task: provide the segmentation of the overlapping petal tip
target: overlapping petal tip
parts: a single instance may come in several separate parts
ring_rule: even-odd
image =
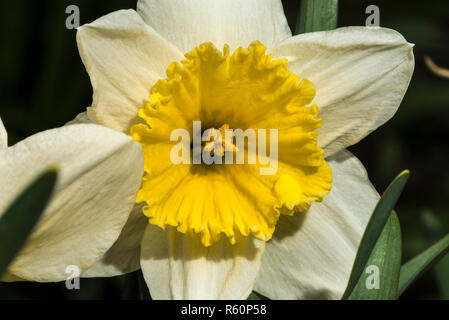
[[[135,204],[135,205],[118,239],[108,251],[103,255],[101,259],[81,275],[83,277],[110,277],[129,273],[140,269],[141,243],[144,232],[148,224],[148,219],[142,212],[143,203],[141,204]]]
[[[0,282],[20,282],[27,281],[23,279],[16,276],[12,274],[7,271],[3,274],[0,279]]]
[[[83,112],[81,113],[80,113],[72,120],[66,123],[65,125],[82,124],[94,124],[94,123],[89,117],[87,113],[88,112]]]
[[[134,10],[120,10],[100,18],[93,23],[82,26],[77,33],[77,39],[80,55],[89,74],[94,92],[92,105],[87,111],[90,119],[95,122],[125,133],[129,133],[129,128],[138,121],[137,116],[138,109],[142,108],[149,97],[151,88],[158,79],[165,78],[165,71],[171,62],[182,60],[182,55],[177,48],[164,39],[148,26]]]
[[[332,169],[334,178],[333,187],[329,195],[325,197],[322,203],[313,203],[310,209],[305,213],[298,213],[291,217],[281,217],[272,240],[267,243],[265,253],[262,259],[261,273],[255,289],[258,292],[272,299],[340,299],[347,284],[358,246],[365,228],[379,198],[378,194],[369,181],[365,169],[358,159],[347,151],[341,151],[327,160]]]
[[[274,49],[273,53],[278,57],[285,57],[289,60],[288,65],[289,69],[300,77],[305,77],[314,83],[316,88],[316,97],[313,102],[317,104],[320,109],[319,117],[323,119],[322,128],[318,130],[319,134],[318,143],[325,151],[325,156],[330,156],[345,148],[358,142],[392,117],[398,108],[408,87],[414,68],[413,45],[407,42],[404,37],[394,30],[383,28],[353,27],[347,27],[330,31],[309,33],[296,36],[287,40]]]
[[[221,241],[210,247],[204,247],[199,237],[193,237],[179,233],[169,226],[165,231],[156,226],[149,225],[142,240],[141,267],[151,295],[155,299],[246,299],[251,292],[254,286],[259,273],[261,256],[265,248],[265,242],[250,237],[232,246],[224,236]]]
[[[101,126],[90,124],[78,124],[41,132],[26,139],[7,149],[0,151],[0,175],[2,179],[0,186],[0,213],[6,208],[29,182],[47,167],[56,164],[60,168],[60,172],[55,192],[36,229],[10,267],[8,272],[15,278],[44,282],[66,280],[66,268],[71,265],[77,266],[82,272],[94,264],[116,241],[126,222],[133,206],[143,171],[143,159],[141,147],[128,136]]]
[[[137,10],[145,22],[165,38],[177,46],[183,53],[188,52],[202,43],[211,41],[220,49],[225,43],[229,44],[232,51],[241,46],[246,47],[255,40],[259,40],[270,48],[291,36],[291,32],[288,26],[284,13],[281,0],[211,0],[138,0]]]

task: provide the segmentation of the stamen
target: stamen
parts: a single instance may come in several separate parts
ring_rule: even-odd
[[[251,235],[266,242],[271,238],[280,215],[307,211],[313,201],[321,201],[331,188],[332,174],[317,143],[317,131],[322,122],[318,118],[318,107],[311,104],[315,94],[313,83],[296,75],[287,69],[287,59],[275,59],[260,42],[254,41],[247,49],[239,48],[231,54],[227,45],[221,53],[212,43],[205,43],[185,54],[186,60],[172,63],[167,70],[167,79],[161,79],[151,89],[150,102],[137,114],[145,122],[136,124],[131,128],[130,135],[143,146],[145,175],[136,200],[147,204],[142,210],[151,223],[162,228],[170,226],[182,233],[200,237],[203,246],[210,246],[219,241],[224,234],[232,245]],[[200,162],[174,164],[171,160],[172,148],[179,143],[186,148],[190,156],[200,154]],[[256,162],[238,166],[237,156],[255,154],[249,150],[251,133],[264,130],[264,135],[257,134],[252,144],[257,145]],[[276,159],[266,155],[266,148],[259,148],[259,138],[267,143],[271,154],[271,129],[277,129]],[[208,130],[209,137],[203,139],[201,128],[196,132],[190,124],[197,121],[216,128]],[[190,136],[184,143],[171,140],[173,130],[181,130]],[[203,158],[205,152],[216,153],[211,165],[198,166]],[[261,174],[261,170],[275,162],[278,169],[270,175]],[[236,161],[228,161],[233,151]],[[245,138],[248,142],[248,150],[237,150],[246,148]]]
[[[210,137],[211,141],[206,143],[203,150],[211,153],[211,155],[214,155],[215,145],[221,145],[221,151],[219,156],[224,156],[225,152],[237,152],[238,148],[232,142],[234,134],[232,131],[228,131],[228,137],[226,137],[226,130],[230,128],[228,124],[225,124],[218,129],[210,129],[209,134],[210,132]]]

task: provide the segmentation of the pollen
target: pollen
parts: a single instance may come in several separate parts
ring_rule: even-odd
[[[309,80],[301,78],[288,70],[286,59],[275,59],[260,42],[255,41],[246,48],[240,48],[231,54],[227,44],[221,52],[211,43],[205,43],[185,54],[185,61],[171,63],[166,72],[167,78],[159,80],[151,89],[149,100],[138,113],[141,122],[131,128],[130,135],[141,144],[144,154],[144,175],[136,202],[147,204],[142,209],[150,222],[164,229],[168,227],[193,237],[199,237],[204,246],[211,246],[222,237],[226,237],[232,245],[247,237],[255,237],[266,241],[271,238],[281,215],[301,214],[309,209],[313,202],[322,200],[331,190],[332,174],[317,143],[317,129],[322,125],[318,115],[318,106],[312,104],[315,94],[315,87]],[[194,138],[194,124],[200,120],[203,128],[209,128],[207,140],[201,143],[201,149],[211,153],[219,152],[221,157],[228,153],[243,154],[246,159],[251,159],[252,154],[248,148],[250,140],[257,143],[257,157],[255,161],[237,162],[206,165],[184,161],[175,164],[170,158],[173,148],[179,141],[173,142],[170,137],[175,130],[181,130]],[[246,136],[247,145],[240,144],[231,133],[237,129],[246,132],[257,132],[254,138]],[[261,175],[262,170],[275,166],[272,174]],[[191,152],[191,142],[186,142],[185,152]],[[270,133],[274,129],[277,133],[276,141]]]

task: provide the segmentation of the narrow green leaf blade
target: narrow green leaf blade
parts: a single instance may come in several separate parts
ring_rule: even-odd
[[[419,277],[424,273],[443,257],[449,250],[449,233],[439,241],[423,252],[403,265],[400,271],[400,279],[398,291],[398,296],[400,296],[408,287],[411,284]]]
[[[429,246],[435,243],[439,240],[445,236],[446,232],[442,222],[438,216],[428,209],[427,209],[422,212],[421,217],[422,223],[425,227],[425,233],[429,243]],[[449,255],[446,254],[441,260],[436,263],[432,269],[438,286],[439,292],[439,298],[443,300],[449,300]]]
[[[295,34],[298,34],[310,32],[332,30],[337,27],[338,13],[338,0],[302,0],[297,22],[296,27]]]
[[[380,235],[404,188],[409,176],[409,171],[405,170],[396,177],[386,190],[376,206],[362,238],[359,247],[352,270],[345,293],[343,295],[342,299],[347,299],[356,285],[373,250]]]
[[[24,190],[10,206],[1,217],[0,222],[0,277],[22,247],[45,208],[51,195],[55,185],[57,177],[57,169],[49,169],[42,174]]]
[[[440,261],[437,262],[433,268],[439,290],[439,298],[442,300],[449,300],[449,271],[448,273],[449,267],[449,254],[448,256],[447,254],[442,257]]]
[[[361,276],[356,286],[348,298],[351,300],[395,300],[397,296],[401,263],[401,255],[402,249],[400,223],[396,213],[392,212],[374,248],[366,265],[365,271]]]

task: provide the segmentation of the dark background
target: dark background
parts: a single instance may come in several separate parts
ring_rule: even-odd
[[[339,15],[339,26],[364,25],[366,17],[365,8],[372,3],[380,7],[381,26],[397,30],[410,42],[415,44],[416,68],[410,87],[397,114],[391,121],[350,149],[364,164],[376,189],[381,193],[396,175],[404,169],[412,170],[409,182],[397,207],[403,234],[403,261],[407,260],[423,250],[449,230],[449,146],[449,79],[440,78],[428,71],[422,59],[426,55],[430,55],[438,65],[449,68],[449,0],[410,1],[402,0],[365,1],[357,0],[340,0]],[[81,13],[81,24],[88,23],[110,12],[125,8],[135,8],[136,0],[80,1],[54,0],[17,0],[1,2],[0,7],[0,115],[7,129],[11,145],[39,131],[60,126],[73,118],[90,104],[92,92],[89,79],[77,51],[74,30],[65,29],[65,8],[71,4],[79,5]],[[103,299],[136,298],[138,276],[133,275],[106,279],[82,279],[80,291],[68,291],[63,283],[51,284],[20,283],[0,284],[0,299]],[[449,299],[449,258],[446,258],[418,281],[403,295],[402,299]],[[290,27],[294,30],[300,0],[283,0]]]

